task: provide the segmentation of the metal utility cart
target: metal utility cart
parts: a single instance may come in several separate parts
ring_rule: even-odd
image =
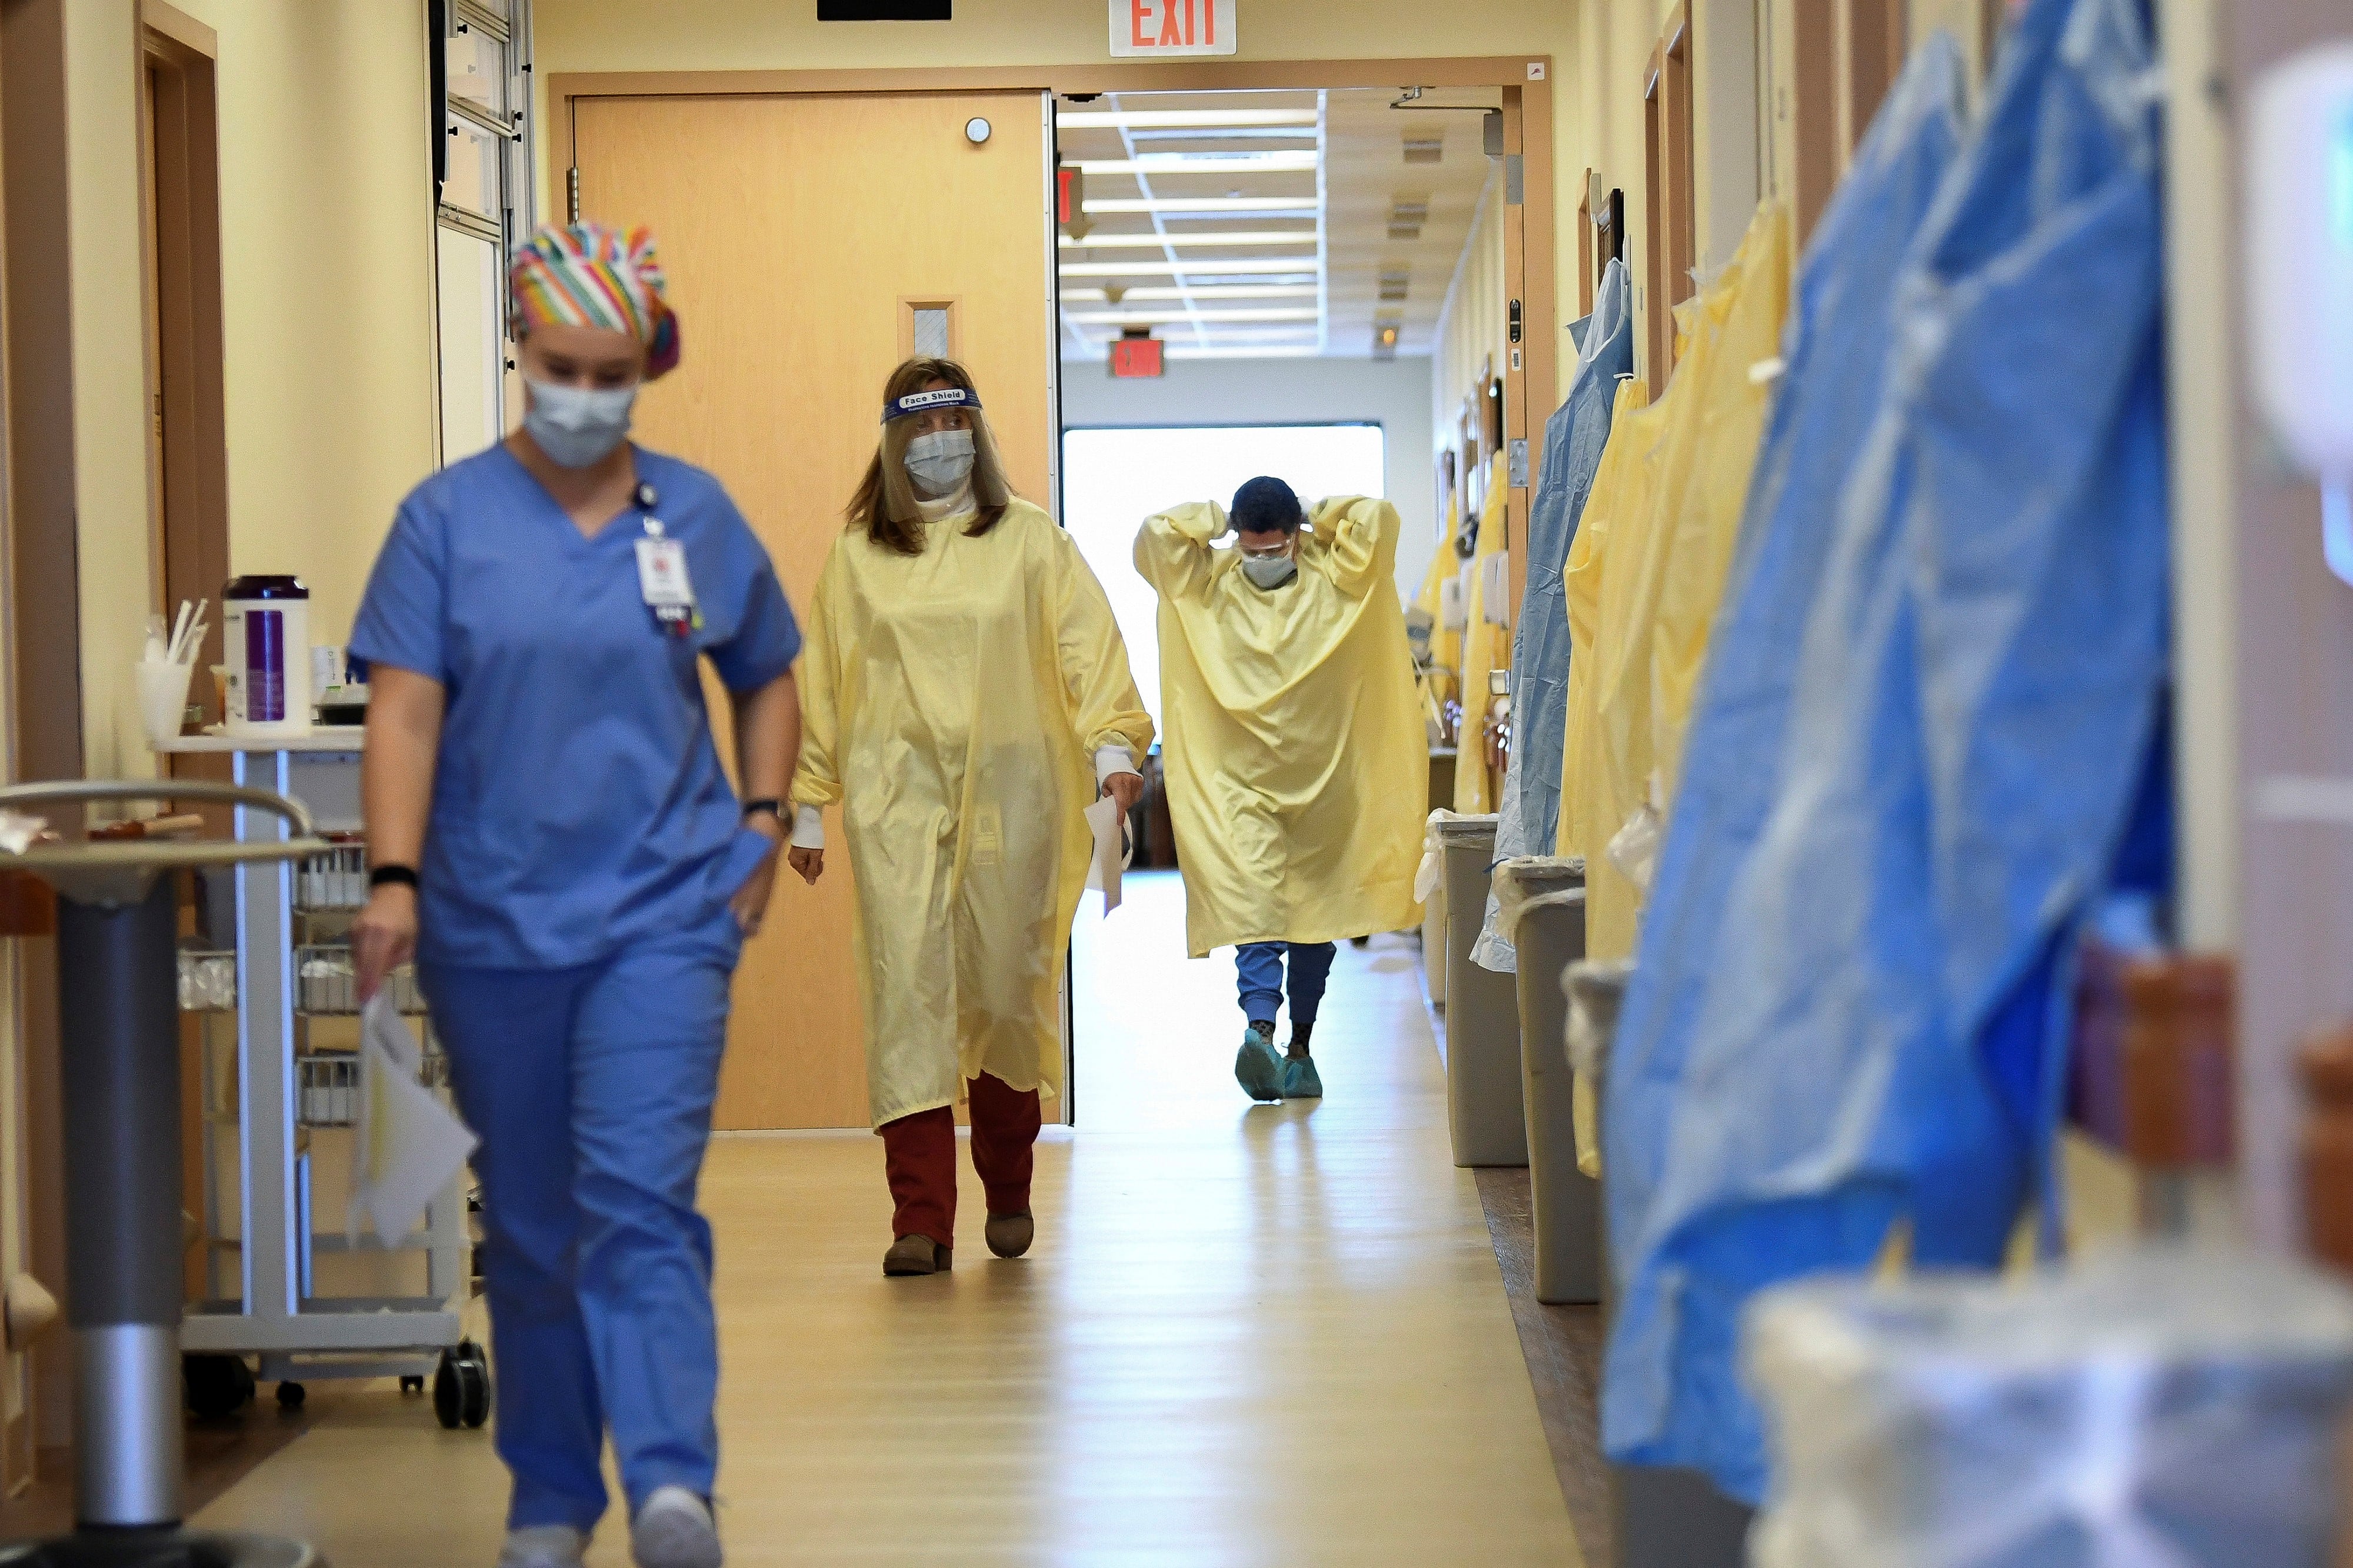
[[[360,729],[326,728],[307,736],[259,741],[185,736],[169,751],[229,753],[237,784],[273,791],[306,807],[324,842],[299,858],[236,866],[230,889],[209,889],[213,926],[231,925],[235,942],[227,951],[182,952],[182,1001],[200,1020],[204,1061],[205,1297],[183,1324],[190,1402],[203,1415],[227,1414],[251,1397],[255,1377],[276,1384],[280,1405],[300,1405],[307,1379],[398,1377],[406,1392],[433,1384],[435,1412],[445,1426],[480,1427],[491,1411],[488,1358],[463,1332],[460,1315],[472,1288],[467,1184],[454,1179],[428,1205],[424,1227],[401,1239],[348,1238],[340,1203],[322,1213],[312,1196],[341,1168],[358,1109],[357,998],[348,931],[368,892],[359,796]],[[423,1261],[422,1292],[322,1293],[322,1262],[354,1253],[402,1255]],[[424,1082],[446,1089],[447,1069],[410,973],[402,971],[389,982],[402,1010],[425,1026]],[[276,818],[239,806],[234,834],[239,843],[267,842],[283,835]]]
[[[158,798],[235,805],[240,822],[267,813],[269,830],[240,833],[238,841],[37,841],[0,857],[0,866],[44,879],[58,894],[57,951],[66,1189],[68,1317],[75,1357],[75,1532],[51,1541],[0,1546],[0,1564],[12,1568],[322,1568],[304,1542],[245,1535],[189,1533],[181,1529],[183,1452],[180,1058],[174,986],[177,870],[239,866],[268,873],[318,845],[301,805],[261,791],[195,781],[176,784],[50,783],[0,787],[0,808],[44,817],[58,808]]]

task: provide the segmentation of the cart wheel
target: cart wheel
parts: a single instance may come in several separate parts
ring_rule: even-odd
[[[412,1394],[423,1394],[426,1388],[426,1379],[421,1375],[403,1375],[399,1380],[400,1392],[405,1395]]]
[[[197,1353],[183,1356],[184,1397],[190,1412],[202,1420],[220,1420],[234,1415],[252,1402],[257,1388],[252,1370],[241,1357],[213,1353]]]
[[[285,1410],[299,1410],[303,1406],[307,1394],[306,1387],[299,1382],[280,1381],[276,1386],[276,1395],[279,1405]]]
[[[468,1339],[450,1351],[445,1351],[434,1382],[434,1400],[437,1417],[443,1427],[478,1429],[487,1423],[491,1406],[491,1387],[488,1360],[480,1345]]]

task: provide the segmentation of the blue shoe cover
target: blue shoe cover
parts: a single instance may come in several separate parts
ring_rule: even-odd
[[[1255,1029],[1246,1030],[1244,1040],[1236,1058],[1235,1074],[1238,1083],[1253,1100],[1271,1102],[1281,1099],[1283,1058],[1274,1048],[1270,1035]]]
[[[1287,1057],[1283,1063],[1281,1082],[1281,1092],[1283,1100],[1322,1099],[1324,1091],[1319,1074],[1312,1057]]]

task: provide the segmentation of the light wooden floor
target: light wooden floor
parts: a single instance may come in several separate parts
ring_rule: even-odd
[[[1578,1564],[1475,1184],[1449,1163],[1442,1078],[1419,1000],[1414,949],[1399,937],[1342,952],[1315,1042],[1329,1097],[1323,1104],[1250,1109],[1229,1077],[1240,1026],[1229,958],[1182,960],[1182,889],[1163,876],[1130,880],[1130,901],[1107,922],[1082,908],[1075,1133],[1050,1128],[1039,1152],[1038,1249],[1018,1263],[988,1258],[968,1163],[955,1273],[918,1282],[880,1278],[889,1211],[878,1142],[867,1134],[728,1137],[713,1147],[703,1194],[720,1246],[717,1293],[723,1342],[722,1517],[733,1563]],[[492,1562],[506,1483],[483,1436],[442,1434],[417,1403],[387,1395],[348,1400],[205,1511],[201,1523],[307,1533],[339,1568]],[[625,1564],[624,1533],[610,1515],[591,1562]]]

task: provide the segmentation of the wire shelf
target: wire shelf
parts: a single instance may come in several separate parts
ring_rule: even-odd
[[[309,1016],[354,1016],[359,1010],[356,974],[350,947],[341,944],[314,944],[296,947],[297,1011]],[[413,967],[404,966],[387,975],[385,985],[400,1013],[412,1016],[423,1014],[427,1009]]]
[[[299,913],[355,912],[365,906],[369,895],[367,855],[363,844],[342,844],[324,854],[306,858],[296,864],[294,880],[294,907]]]

